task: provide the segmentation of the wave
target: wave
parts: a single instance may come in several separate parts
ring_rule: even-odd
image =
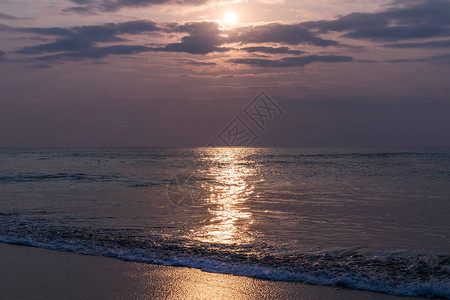
[[[35,173],[20,173],[14,175],[0,176],[0,184],[37,183],[59,182],[73,184],[96,183],[111,183],[109,182],[117,183],[129,188],[146,188],[158,186],[165,186],[178,185],[188,180],[191,182],[202,182],[210,180],[209,178],[196,176],[185,176],[181,175],[177,176],[172,176],[172,178],[152,178],[153,181],[149,181],[147,177],[142,177],[125,175],[113,174],[109,175],[97,174],[73,173],[57,173],[53,174]]]
[[[322,251],[308,251],[298,252],[265,244],[237,244],[225,245],[217,243],[203,243],[188,237],[175,237],[155,232],[150,228],[104,228],[57,225],[47,218],[18,218],[16,213],[2,215],[0,226],[0,242],[94,255],[99,255],[137,262],[165,265],[190,267],[209,272],[224,273],[278,281],[296,281],[319,285],[341,286],[354,289],[380,292],[403,296],[418,296],[450,298],[450,256],[445,254],[423,254],[402,250],[379,252],[370,252],[363,248],[337,249]]]
[[[95,174],[73,173],[63,173],[49,174],[27,173],[23,173],[10,176],[0,176],[0,183],[17,183],[26,182],[59,181],[64,181],[87,182],[103,182],[116,180],[122,178],[120,175],[107,175]]]

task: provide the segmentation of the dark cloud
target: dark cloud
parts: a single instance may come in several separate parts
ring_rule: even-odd
[[[20,28],[19,31],[32,32],[42,35],[57,36],[63,37],[51,43],[42,44],[34,46],[25,47],[15,52],[22,54],[40,54],[56,52],[66,52],[46,56],[36,57],[37,60],[52,60],[85,59],[87,58],[96,59],[105,57],[111,55],[126,55],[135,54],[143,52],[181,52],[195,54],[205,54],[213,52],[221,52],[228,51],[230,48],[220,47],[224,42],[220,34],[219,24],[211,22],[202,22],[182,24],[172,24],[166,27],[159,27],[155,22],[151,21],[142,20],[140,21],[133,21],[116,24],[108,24],[93,26],[83,26],[70,28],[66,29],[62,28]],[[161,47],[150,47],[139,45],[117,45],[106,47],[99,47],[97,43],[104,42],[121,42],[125,40],[120,35],[129,34],[140,34],[149,32],[164,32],[187,33],[179,43],[171,43]]]
[[[172,52],[181,52],[193,54],[199,54],[204,55],[213,52],[225,52],[230,50],[230,48],[213,46],[215,45],[208,43],[202,44],[196,43],[194,39],[190,40],[188,36],[187,41],[186,40],[180,43],[173,43],[169,44],[162,48],[159,48],[159,51]]]
[[[81,14],[85,14],[89,15],[96,14],[88,7],[78,6],[80,7],[71,7],[63,9],[63,12],[74,13]]]
[[[425,63],[446,64],[450,64],[450,54],[439,54],[441,55],[424,56],[412,58],[399,58],[397,59],[379,60],[374,59],[370,60],[355,60],[355,62],[362,63]]]
[[[52,67],[52,65],[51,64],[47,64],[43,63],[44,64],[34,64],[30,66],[34,69],[51,69]]]
[[[71,30],[66,28],[54,27],[49,27],[47,28],[10,28],[10,30],[15,31],[33,33],[41,35],[49,36],[68,37],[73,35],[75,33]]]
[[[171,32],[188,33],[188,35],[183,36],[180,42],[167,44],[166,46],[155,48],[144,47],[147,49],[152,49],[152,51],[181,52],[196,54],[207,54],[213,52],[222,52],[230,50],[224,47],[219,47],[225,42],[220,35],[219,24],[212,22],[201,22],[173,25],[166,27],[158,27],[155,22],[142,20],[143,21],[133,21],[116,24],[109,24],[94,26],[86,26],[71,28],[68,33],[61,30],[68,37],[51,43],[23,48],[17,53],[28,54],[34,54],[48,52],[71,51],[81,51],[80,56],[91,57],[91,53],[95,53],[95,44],[99,42],[119,42],[124,40],[119,35],[128,34],[139,34],[151,32]],[[34,31],[40,33],[47,32],[31,28],[27,31]],[[51,32],[58,32],[54,28]]]
[[[69,51],[73,52],[78,51],[82,51],[88,49],[93,48],[95,43],[97,42],[120,41],[115,35],[105,31],[100,30],[96,32],[94,31],[89,33],[89,29],[88,32],[80,33],[75,33],[67,38],[56,40],[55,42],[33,46],[25,47],[17,51],[17,53],[26,54],[39,54],[49,52],[54,52]]]
[[[35,60],[44,61],[51,61],[68,59],[72,60],[87,59],[85,58],[98,59],[103,58],[112,55],[129,55],[143,53],[141,52],[158,51],[154,48],[137,45],[117,45],[113,46],[92,48],[77,52],[72,52],[36,57]]]
[[[0,24],[0,31],[7,31],[11,30],[11,27],[7,25],[4,24]]]
[[[39,35],[52,36],[67,37],[71,38],[77,36],[98,41],[103,41],[120,40],[116,35],[125,34],[135,34],[148,32],[161,30],[154,21],[146,20],[142,20],[138,21],[132,21],[114,24],[112,23],[100,25],[79,26],[68,28],[54,27],[42,28],[38,27],[18,28],[7,27],[6,29],[14,31],[34,33]]]
[[[251,58],[230,59],[228,61],[233,63],[249,65],[261,67],[299,67],[307,65],[316,62],[332,63],[345,62],[349,62],[353,61],[353,58],[348,56],[341,56],[329,55],[325,56],[315,55],[308,55],[310,56],[287,57],[277,60]]]
[[[62,37],[54,42],[32,46],[25,47],[15,52],[22,54],[36,55],[48,53],[65,52],[35,58],[39,60],[60,60],[89,58],[96,59],[105,57],[111,55],[126,55],[152,51],[171,52],[181,52],[195,54],[207,54],[213,52],[221,52],[228,51],[230,48],[220,47],[224,42],[218,24],[211,22],[201,22],[182,24],[170,24],[166,26],[159,27],[155,22],[146,20],[140,20],[114,24],[108,24],[92,26],[82,26],[70,28],[24,28],[12,29],[24,32],[30,32],[42,35],[55,36]],[[106,42],[120,42],[124,41],[123,35],[129,34],[132,35],[137,34],[148,33],[150,32],[179,33],[188,33],[177,43],[172,43],[159,47],[150,47],[138,45],[118,45],[107,47],[99,47],[97,43]]]
[[[336,41],[322,39],[300,24],[286,24],[272,23],[270,24],[238,28],[231,31],[229,33],[228,41],[231,42],[247,44],[248,43],[277,43],[293,45],[306,44],[310,44],[323,47],[339,45]]]
[[[90,0],[69,0],[72,2],[79,5],[87,5],[91,3],[92,2],[94,1]]]
[[[159,30],[155,22],[142,20],[143,21],[133,21],[116,24],[110,24],[91,26],[83,26],[66,29],[62,28],[24,28],[18,30],[23,31],[37,33],[43,35],[54,35],[64,37],[64,38],[56,40],[55,42],[22,48],[16,52],[18,53],[25,54],[37,54],[49,52],[57,52],[66,51],[70,52],[91,53],[96,43],[101,42],[118,42],[124,40],[118,36],[124,34],[136,34],[155,31]]]
[[[4,58],[5,52],[0,50],[0,62],[4,60]]]
[[[115,11],[119,10],[123,8],[133,8],[146,7],[150,6],[167,4],[186,5],[200,5],[205,4],[209,0],[69,0],[78,6],[65,9],[67,11],[78,13],[82,13],[98,11]]]
[[[197,22],[195,23],[190,23],[176,27],[174,31],[187,32],[190,34],[181,38],[181,43],[172,43],[163,47],[162,51],[173,52],[184,52],[194,54],[205,54],[213,52],[222,52],[227,51],[230,49],[218,47],[224,43],[224,39],[221,37],[218,23],[210,22]]]
[[[408,39],[427,38],[434,37],[442,35],[448,35],[450,32],[447,28],[425,25],[419,26],[396,26],[381,28],[374,28],[362,29],[345,34],[344,36],[355,39],[387,40],[399,40]]]
[[[17,53],[26,54],[38,54],[48,52],[73,51],[78,51],[86,49],[92,47],[93,42],[86,39],[63,39],[52,43],[43,44],[35,46],[25,47],[17,51]]]
[[[421,38],[427,38],[450,35],[450,1],[446,0],[424,0],[422,1],[398,1],[398,3],[404,4],[399,7],[392,7],[384,11],[372,13],[352,13],[330,21],[326,20],[302,23],[302,25],[310,29],[315,29],[322,34],[330,31],[343,32],[345,37],[355,39],[388,40],[394,41],[399,40]]]
[[[159,24],[149,20],[142,20],[119,23],[63,28],[56,27],[42,28],[14,28],[3,25],[0,29],[37,34],[57,38],[53,42],[25,47],[15,52],[21,54],[36,55],[30,59],[43,60],[97,59],[113,55],[128,55],[146,52],[178,52],[199,55],[204,55],[215,52],[224,52],[232,50],[240,50],[249,53],[261,53],[269,55],[280,54],[296,55],[293,57],[285,57],[280,59],[268,58],[240,58],[229,61],[234,63],[269,67],[279,67],[302,66],[315,62],[348,62],[353,60],[351,56],[337,55],[312,55],[298,56],[305,53],[300,50],[293,49],[287,45],[310,45],[318,47],[341,46],[337,41],[323,38],[319,35],[331,32],[341,32],[345,37],[357,39],[386,40],[394,41],[398,40],[424,38],[448,35],[450,23],[448,16],[450,11],[450,1],[436,0],[429,1],[397,2],[397,6],[375,13],[353,13],[330,21],[326,20],[293,24],[274,23],[236,28],[224,31],[216,22],[166,23]],[[180,41],[156,46],[124,44],[128,35],[148,34],[155,32],[163,34],[180,36]],[[391,43],[384,45],[389,48],[417,48],[421,47],[438,48],[449,47],[450,40],[407,43]],[[103,4],[137,6],[151,3],[156,4],[165,2],[165,0],[151,1],[102,1]],[[96,1],[86,0],[73,0],[78,5],[91,5]],[[228,48],[229,43],[239,43],[240,48]],[[100,43],[115,43],[106,48]]]
[[[442,64],[450,64],[450,54],[444,54],[442,55],[437,55],[433,56],[416,58],[406,59],[397,59],[387,60],[384,62],[397,63],[402,63],[421,62],[426,62]]]
[[[0,19],[7,19],[12,20],[19,19],[19,18],[8,14],[2,13],[0,11]]]
[[[277,47],[259,46],[256,46],[252,47],[247,47],[241,48],[239,49],[250,53],[258,52],[262,53],[275,54],[288,54],[299,55],[305,53],[304,51],[298,50],[293,50],[287,47]]]
[[[306,22],[302,23],[303,26],[310,29],[319,29],[321,33],[326,33],[330,31],[349,31],[356,30],[362,28],[383,28],[389,24],[389,20],[385,18],[381,18],[378,14],[368,13],[351,13],[351,14],[343,16],[335,20],[326,20]]]
[[[384,47],[391,48],[445,48],[450,47],[450,40],[442,40],[440,41],[431,41],[427,42],[411,43],[403,43],[385,44]]]
[[[74,36],[88,40],[98,42],[106,42],[119,41],[123,39],[117,37],[118,33],[117,25],[110,24],[105,25],[91,26],[86,26],[78,27],[74,28]]]
[[[21,54],[36,55],[50,53],[59,53],[55,55],[48,55],[43,59],[99,58],[114,54],[129,54],[109,50],[113,48],[100,47],[99,43],[110,42],[116,42],[119,47],[125,40],[126,35],[133,35],[154,32],[165,34],[177,34],[181,35],[180,41],[157,47],[142,46],[138,51],[182,52],[192,54],[203,55],[214,52],[225,52],[233,49],[225,46],[233,41],[244,45],[250,43],[278,43],[296,45],[301,43],[321,46],[338,45],[336,41],[324,40],[297,24],[291,25],[274,23],[270,24],[250,27],[238,28],[227,32],[227,37],[217,22],[194,22],[182,24],[176,23],[168,23],[158,24],[149,20],[139,20],[114,24],[112,23],[100,25],[82,26],[67,28],[52,27],[48,28],[6,28],[5,30],[24,32],[47,36],[58,37],[53,42],[25,47],[16,51]],[[276,47],[263,46],[242,47],[241,50],[251,53],[256,52],[271,54],[288,54],[297,55],[305,53],[299,50],[294,50],[287,47]],[[127,45],[135,48],[140,45]]]
[[[270,58],[243,58],[230,60],[235,63],[259,66],[276,67],[302,66],[315,62],[329,62],[352,61],[351,56],[335,55],[312,55],[298,56],[305,53],[287,46],[294,45],[310,45],[318,47],[341,46],[339,42],[321,37],[321,35],[331,32],[339,32],[347,38],[392,41],[384,46],[388,48],[444,48],[450,46],[450,40],[429,41],[429,38],[450,35],[450,1],[438,0],[414,1],[396,0],[392,6],[383,11],[372,13],[354,13],[340,17],[334,20],[327,20],[290,24],[274,23],[234,28],[229,30],[223,30],[216,22],[164,23],[159,24],[150,20],[141,20],[88,26],[35,28],[16,28],[0,24],[0,30],[29,33],[53,38],[53,41],[25,47],[16,51],[16,53],[35,56],[27,59],[46,60],[96,59],[114,55],[127,55],[145,52],[176,52],[203,55],[215,52],[224,52],[232,50],[240,50],[249,53],[260,53],[268,55],[282,54],[296,56],[279,59]],[[182,0],[70,0],[81,8],[99,7],[106,10],[112,10],[124,7],[135,7],[167,3],[190,4],[204,3],[205,0],[192,1]],[[163,35],[180,36],[180,41],[150,47],[148,44],[132,45],[125,43],[128,35],[157,33]],[[426,38],[425,41],[394,43],[398,40]],[[239,43],[239,48],[227,47],[232,43]],[[108,47],[104,47],[103,43],[110,43]]]
[[[117,27],[119,33],[124,34],[139,34],[145,32],[149,32],[161,30],[158,26],[156,22],[147,20],[140,20],[138,21],[131,21],[118,24]]]

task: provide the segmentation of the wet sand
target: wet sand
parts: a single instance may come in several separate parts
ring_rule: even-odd
[[[2,299],[237,299],[349,299],[391,300],[400,299],[425,299],[421,298],[397,297],[384,294],[351,290],[343,288],[316,286],[292,282],[280,282],[263,280],[231,275],[204,272],[200,270],[181,267],[172,267],[128,262],[106,257],[90,256],[15,245],[0,244],[0,291]]]

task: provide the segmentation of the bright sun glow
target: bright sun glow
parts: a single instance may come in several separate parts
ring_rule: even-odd
[[[229,25],[235,25],[237,22],[237,16],[235,12],[229,11],[224,16],[224,21]]]

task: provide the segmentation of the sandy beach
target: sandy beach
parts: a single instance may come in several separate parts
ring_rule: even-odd
[[[95,256],[90,256],[15,245],[0,244],[0,289],[3,299],[302,299],[306,300],[319,299],[367,299],[374,300],[405,299],[405,297],[398,297],[377,293],[366,292],[333,287],[314,286],[300,283],[268,281],[232,275],[209,273],[200,270],[181,267],[173,267],[145,264],[123,261],[117,259]]]

